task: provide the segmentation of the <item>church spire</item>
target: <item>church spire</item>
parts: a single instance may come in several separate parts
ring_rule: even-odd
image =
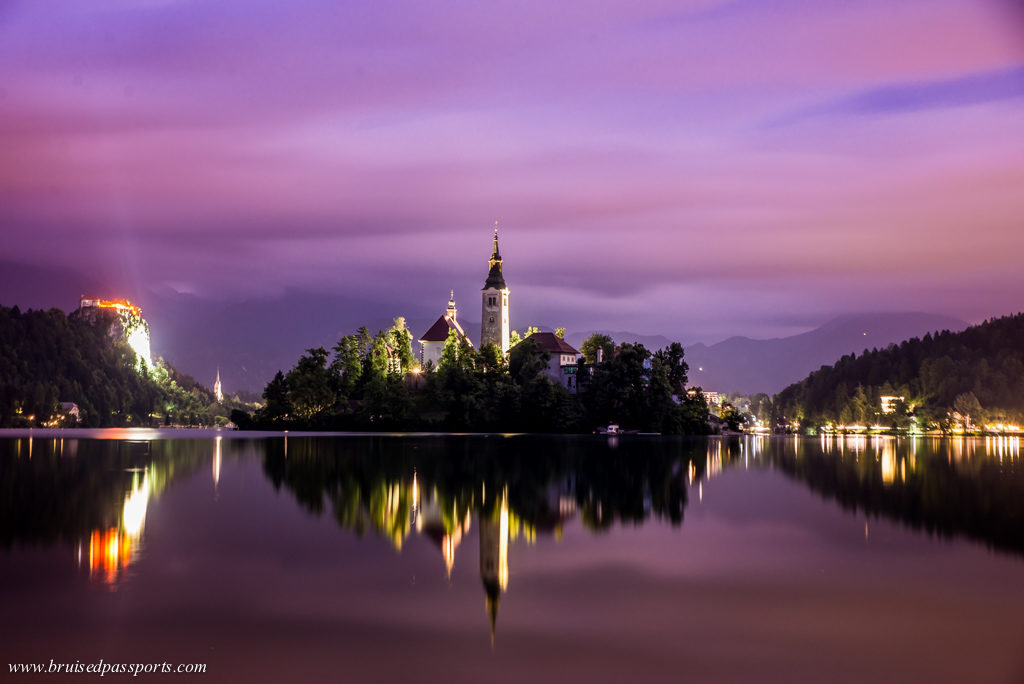
[[[489,270],[484,289],[492,288],[501,290],[507,287],[502,274],[502,265],[503,261],[499,250],[497,221],[495,221],[493,241],[493,249],[492,254],[489,260]]]
[[[498,242],[498,221],[496,220],[494,224],[493,249],[491,261],[501,261]]]
[[[457,311],[455,302],[454,297],[454,289],[451,290],[450,298],[447,309],[446,314],[451,320],[456,320],[457,316]]]
[[[482,312],[480,345],[495,344],[500,348],[503,354],[507,354],[510,342],[509,307],[509,290],[502,273],[503,261],[499,250],[497,221],[495,220],[492,253],[489,260],[489,269],[482,292]]]

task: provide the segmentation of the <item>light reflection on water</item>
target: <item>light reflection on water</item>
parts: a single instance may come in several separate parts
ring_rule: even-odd
[[[586,635],[607,646],[618,641],[616,622],[630,623],[641,637],[619,643],[627,663],[642,652],[673,663],[672,602],[651,599],[650,592],[689,597],[689,585],[705,586],[706,596],[718,596],[719,612],[696,612],[707,626],[748,630],[768,643],[782,638],[754,628],[749,606],[774,607],[777,596],[796,611],[791,628],[799,640],[844,633],[837,609],[865,622],[893,618],[869,601],[856,606],[858,591],[883,591],[892,605],[908,599],[896,583],[921,572],[922,602],[900,608],[928,618],[932,594],[946,591],[949,610],[963,616],[984,614],[1010,638],[1024,635],[1004,627],[1024,598],[1021,589],[988,584],[1008,612],[995,615],[984,585],[964,593],[963,578],[1005,577],[1024,570],[1024,479],[1018,437],[936,439],[851,436],[680,439],[525,437],[276,437],[253,439],[227,434],[204,439],[106,440],[29,437],[0,440],[0,470],[4,487],[0,571],[12,570],[38,547],[53,549],[32,598],[45,604],[49,595],[111,611],[60,572],[59,565],[86,567],[88,582],[121,594],[153,624],[196,592],[200,566],[224,592],[245,595],[224,617],[234,629],[250,622],[261,603],[275,608],[257,624],[276,624],[333,606],[332,616],[395,635],[406,633],[428,611],[456,630],[485,630],[491,642],[543,663],[546,651],[530,641],[531,632],[572,645]],[[733,663],[705,678],[730,680],[749,666],[785,662],[785,651],[798,645],[781,640],[770,656],[732,652]],[[997,649],[1001,642],[990,638],[986,648],[1001,657],[999,672],[1024,672],[1020,658]],[[589,673],[596,680],[614,680],[623,666],[609,651],[607,667]],[[910,674],[934,673],[931,668],[892,656],[892,667]],[[122,614],[106,630],[148,633]],[[788,680],[816,680],[826,670],[782,670]],[[547,612],[551,605],[592,617],[580,624]],[[167,643],[192,643],[183,636],[153,627],[151,636]],[[837,663],[854,657],[833,639],[824,648]],[[393,584],[395,570],[413,573],[413,589]],[[138,597],[144,589],[165,593],[164,601],[149,605]],[[85,619],[68,623],[69,635],[98,627]],[[448,597],[429,595],[432,577],[442,578]],[[27,649],[34,631],[3,635]],[[269,584],[251,569],[267,565],[280,582]],[[850,546],[849,525],[862,529],[862,546]],[[792,581],[820,565],[825,579]],[[462,649],[458,657],[485,666],[488,650],[471,657]],[[377,538],[394,550],[390,558],[375,553]],[[334,580],[316,579],[322,565],[335,570]],[[637,611],[651,620],[648,633],[636,625]],[[669,678],[669,670],[650,670],[647,678]],[[543,679],[539,666],[517,672]],[[461,612],[466,598],[483,612]],[[948,666],[937,679],[963,672]],[[561,589],[544,599],[550,581]],[[227,648],[226,663],[240,655]],[[339,606],[331,596],[350,598]]]

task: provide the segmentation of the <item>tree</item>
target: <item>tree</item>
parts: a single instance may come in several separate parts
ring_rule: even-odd
[[[596,365],[581,397],[587,410],[588,418],[598,425],[614,422],[630,428],[649,427],[649,413],[650,405],[647,394],[648,376],[644,365],[651,353],[641,345],[624,343],[619,348],[618,354],[608,356],[603,363]]]
[[[307,353],[300,358],[295,368],[290,371],[287,376],[288,395],[294,414],[303,419],[308,420],[318,417],[334,405],[336,401],[332,372],[327,367],[328,353],[323,347],[307,349]]]
[[[974,426],[974,421],[980,421],[982,413],[982,407],[974,392],[967,392],[956,395],[953,405],[953,410],[961,416],[961,421],[965,430],[972,430]]]
[[[387,340],[400,364],[401,372],[407,372],[413,368],[415,364],[415,358],[412,349],[412,334],[408,328],[404,317],[400,316],[394,319],[394,325],[386,331]]]
[[[521,386],[533,379],[547,367],[550,361],[550,354],[539,350],[537,343],[533,340],[525,339],[509,353],[509,373]]]
[[[556,328],[554,333],[556,337],[561,338],[559,339],[564,339],[566,331],[567,330],[563,327],[558,327],[560,328]]]
[[[262,395],[266,403],[260,413],[260,417],[272,421],[288,418],[292,411],[289,395],[288,383],[282,372],[278,371],[273,378],[267,385]]]
[[[860,425],[871,425],[874,421],[874,412],[871,404],[862,385],[857,385],[853,395],[850,400],[850,409],[853,420]]]
[[[614,343],[611,337],[607,335],[599,333],[593,333],[583,341],[581,347],[586,363],[591,364],[597,363],[597,351],[599,348],[603,350],[603,360],[607,361],[612,357],[614,350]]]
[[[492,375],[500,375],[506,373],[508,369],[504,354],[499,346],[493,343],[487,343],[481,347],[478,353],[480,368],[485,374]]]
[[[725,424],[727,429],[734,432],[739,432],[745,421],[745,416],[739,411],[729,402],[724,402],[721,407],[720,412],[720,416]]]
[[[668,374],[668,381],[674,394],[683,394],[688,378],[688,365],[684,360],[684,348],[677,342],[672,342],[669,346],[656,352],[654,356],[664,364]]]
[[[389,355],[386,335],[383,331],[379,331],[370,342],[369,347],[363,359],[363,368],[364,384],[376,381],[381,381],[388,375]]]
[[[332,364],[332,371],[339,380],[338,391],[348,398],[353,395],[362,374],[362,360],[360,350],[360,339],[355,335],[342,336],[334,348],[335,358]]]

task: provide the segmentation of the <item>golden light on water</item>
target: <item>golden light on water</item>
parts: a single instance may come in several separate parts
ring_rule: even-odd
[[[212,466],[212,474],[215,491],[219,483],[222,457],[222,437],[218,435],[215,439],[215,448]]]
[[[894,483],[896,475],[896,454],[890,444],[885,444],[881,451],[881,468],[882,480],[884,484],[889,485]]]
[[[98,529],[92,531],[89,542],[89,577],[114,587],[118,579],[134,560],[138,550],[144,528],[151,488],[148,471],[142,474],[141,482],[137,472],[134,477],[132,489],[125,497],[119,526],[104,530]]]
[[[504,490],[502,495],[499,520],[498,579],[499,585],[502,591],[506,590],[509,578],[508,559],[509,535],[509,512],[507,490]]]
[[[122,523],[124,531],[129,535],[137,538],[141,536],[144,526],[150,491],[148,470],[143,476],[141,483],[137,483],[126,497],[123,508]]]
[[[104,531],[94,530],[90,536],[89,551],[89,573],[90,579],[96,579],[112,586],[116,581],[120,573],[130,562],[132,547],[130,537],[119,532],[118,528],[110,528]]]

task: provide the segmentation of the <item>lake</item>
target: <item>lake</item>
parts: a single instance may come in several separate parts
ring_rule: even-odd
[[[0,588],[2,668],[19,663],[79,669],[94,664],[204,665],[203,681],[644,682],[1024,682],[1024,475],[1019,438],[757,437],[690,438],[481,435],[320,435],[219,432],[104,430],[0,432]]]

